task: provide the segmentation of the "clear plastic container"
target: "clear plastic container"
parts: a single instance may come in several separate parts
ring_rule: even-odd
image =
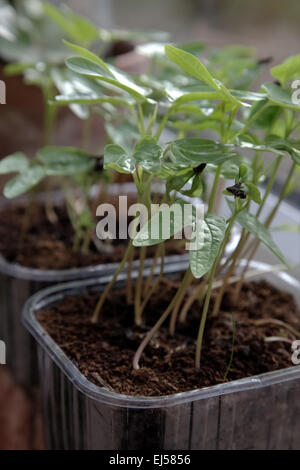
[[[109,274],[114,273],[119,263],[108,263],[100,265],[62,270],[43,270],[30,268],[7,262],[0,254],[0,304],[1,308],[0,321],[0,339],[6,342],[7,364],[17,382],[26,388],[30,389],[38,384],[38,373],[37,356],[35,344],[24,328],[20,320],[20,313],[26,300],[36,292],[50,285],[55,285],[60,282],[69,282],[75,280],[82,280],[94,277],[100,278]],[[113,196],[124,195],[132,196],[136,194],[135,183],[123,183],[121,184],[109,184],[108,189],[108,194]],[[165,260],[166,264],[188,261],[188,253],[181,255],[168,255]],[[227,248],[226,254],[231,253],[238,243],[240,231],[235,231]],[[60,190],[51,193],[52,201],[59,206],[63,198],[63,194]],[[8,201],[2,198],[0,202],[0,213],[2,208],[15,204],[15,201]],[[159,194],[162,190],[162,186],[156,184],[153,189]],[[132,267],[137,269],[139,261],[135,260]],[[38,196],[41,201],[45,200],[45,193]],[[144,262],[146,267],[153,262],[149,259]],[[18,201],[26,201],[28,197],[21,197]]]
[[[140,397],[126,396],[95,385],[87,380],[41,326],[36,318],[35,311],[52,304],[68,295],[78,295],[87,291],[102,291],[109,278],[93,279],[61,285],[43,290],[27,301],[23,311],[23,323],[39,344],[40,373],[42,378],[42,398],[47,449],[156,450],[244,449],[300,449],[300,365],[285,369],[197,390],[161,397]],[[258,276],[274,284],[279,288],[292,293],[300,305],[300,283],[288,274],[274,272]],[[170,275],[175,274],[187,267],[183,263],[177,266],[171,265],[165,267]],[[265,270],[268,266],[263,263],[251,262],[251,268]],[[117,286],[124,284],[125,274],[122,274]]]

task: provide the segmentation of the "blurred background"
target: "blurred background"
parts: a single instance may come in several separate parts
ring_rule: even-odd
[[[274,64],[281,61],[285,57],[299,52],[300,32],[299,24],[300,20],[300,2],[296,0],[247,0],[151,0],[92,0],[66,0],[65,2],[75,11],[88,16],[104,28],[115,27],[128,29],[169,31],[174,41],[203,40],[214,46],[223,46],[235,43],[256,47],[261,55],[274,56]],[[56,0],[55,4],[63,3]]]

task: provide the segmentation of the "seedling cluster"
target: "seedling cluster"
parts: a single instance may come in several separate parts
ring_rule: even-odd
[[[203,338],[208,315],[218,316],[223,296],[242,258],[246,258],[247,263],[235,285],[235,295],[238,299],[248,266],[261,242],[274,253],[282,264],[286,264],[283,254],[274,242],[269,229],[282,202],[299,184],[300,152],[299,129],[299,106],[292,101],[291,81],[300,75],[300,56],[296,56],[271,69],[272,80],[251,91],[266,60],[256,60],[253,50],[237,46],[205,53],[205,44],[193,43],[175,46],[150,43],[139,46],[138,51],[149,58],[148,70],[143,74],[129,75],[101,58],[101,54],[89,51],[90,43],[100,35],[90,24],[79,22],[77,17],[60,16],[59,11],[48,5],[46,11],[67,34],[62,49],[72,51],[73,55],[65,60],[66,65],[46,67],[43,72],[50,81],[44,90],[47,107],[47,126],[58,107],[67,106],[88,123],[92,114],[101,114],[104,118],[108,140],[103,157],[91,155],[86,150],[45,145],[32,159],[19,152],[0,161],[0,173],[18,173],[4,187],[4,196],[11,198],[32,190],[48,176],[57,177],[65,194],[70,217],[75,231],[74,248],[88,251],[91,233],[96,225],[89,207],[90,189],[105,175],[114,172],[131,175],[137,190],[137,201],[151,207],[153,182],[160,182],[164,189],[163,202],[185,204],[183,196],[202,200],[205,205],[205,214],[201,227],[205,240],[200,248],[189,252],[189,266],[173,299],[158,321],[146,335],[134,356],[133,367],[138,369],[142,353],[162,324],[169,320],[170,334],[175,334],[178,322],[184,322],[194,301],[199,304],[199,328],[196,345],[195,366],[200,369]],[[158,289],[164,273],[166,239],[162,236],[151,238],[151,224],[161,224],[161,218],[157,214],[145,225],[140,228],[138,215],[135,220],[135,236],[129,242],[122,261],[101,295],[92,317],[93,322],[97,322],[103,306],[120,273],[127,267],[127,302],[133,304],[135,323],[140,326],[148,302]],[[284,159],[290,162],[289,172],[276,203],[266,216],[263,211]],[[241,227],[239,241],[234,251],[225,259],[224,254],[235,224]],[[74,209],[69,192],[70,187],[81,188],[83,204],[80,214]],[[149,274],[144,277],[144,266],[148,246],[157,246]],[[133,290],[132,269],[133,253],[137,248],[139,252],[138,274]],[[172,220],[170,238],[184,228],[184,221]],[[223,282],[213,303],[211,297],[216,279],[222,275]],[[220,214],[220,201],[224,197],[231,213],[227,218]],[[265,152],[272,153],[272,163],[266,163]],[[262,182],[266,184],[261,194]],[[47,127],[46,135],[52,134]],[[32,65],[22,69],[28,71]]]

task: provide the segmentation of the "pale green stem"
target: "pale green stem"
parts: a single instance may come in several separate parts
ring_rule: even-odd
[[[156,323],[152,328],[146,335],[136,352],[133,361],[133,369],[139,369],[139,364],[140,358],[145,348],[151,340],[160,327],[168,317],[181,294],[181,292],[185,287],[186,280],[189,276],[189,271],[187,271],[183,280],[176,294],[167,308]]]
[[[196,346],[195,365],[196,368],[200,370],[201,354],[204,333],[210,301],[212,290],[212,286],[215,274],[215,272],[219,262],[220,256],[223,250],[223,246],[225,246],[229,238],[231,229],[235,219],[237,212],[236,212],[231,218],[227,227],[225,235],[221,246],[219,250],[219,253],[216,258],[210,273],[209,275],[207,291],[205,299],[201,318],[200,325],[198,333]]]

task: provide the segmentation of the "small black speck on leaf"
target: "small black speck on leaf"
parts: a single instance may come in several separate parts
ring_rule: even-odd
[[[236,197],[240,198],[241,199],[246,199],[247,195],[245,191],[241,189],[241,183],[236,183],[236,184],[230,187],[228,187],[225,189]]]
[[[194,168],[193,169],[196,174],[201,174],[204,170],[206,166],[206,163],[203,163]]]

